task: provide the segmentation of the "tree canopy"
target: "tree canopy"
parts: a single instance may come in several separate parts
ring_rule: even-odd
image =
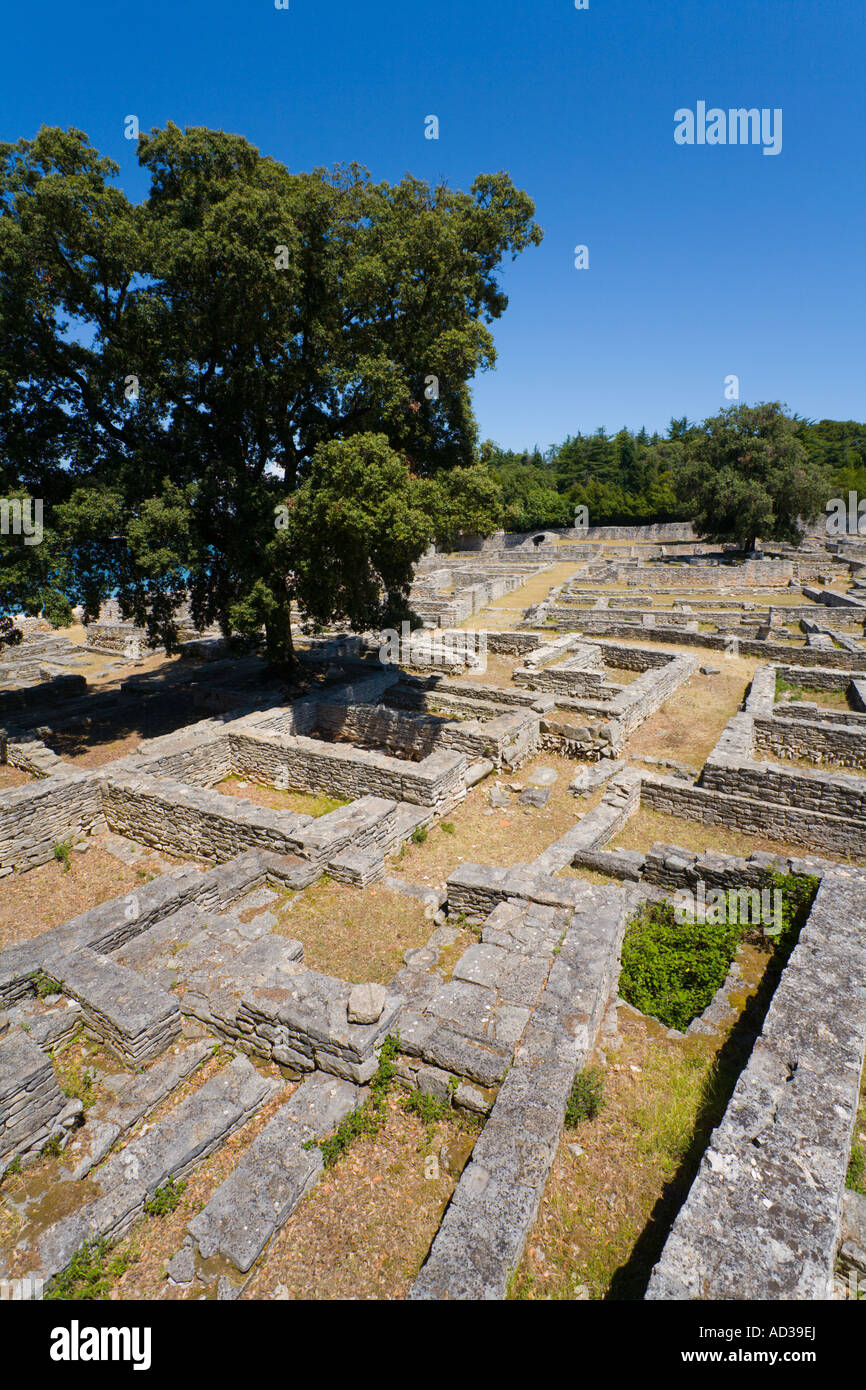
[[[468,381],[496,361],[490,325],[508,305],[497,278],[502,261],[541,241],[531,200],[503,172],[479,176],[467,193],[407,176],[395,185],[377,183],[357,165],[294,174],[235,134],[170,125],[139,138],[138,160],[150,177],[149,195],[134,206],[114,183],[119,170],[76,129],[43,128],[34,139],[0,146],[0,464],[5,480],[44,500],[46,532],[65,559],[60,591],[93,613],[108,592],[157,639],[174,643],[173,609],[187,591],[197,623],[219,622],[226,633],[265,628],[269,653],[277,662],[291,655],[290,616],[293,602],[322,623],[340,615],[358,626],[404,609],[413,563],[439,531],[454,534],[456,515],[467,505],[474,531],[492,530],[499,518],[498,490],[477,468],[476,432]]]
[[[785,413],[780,403],[766,403],[755,406],[735,405],[706,420],[682,456],[675,473],[676,493],[699,534],[715,541],[741,543],[744,549],[753,550],[757,539],[799,544],[802,534],[800,522],[813,522],[828,500],[830,479],[820,465],[812,459],[797,433],[797,422]]]

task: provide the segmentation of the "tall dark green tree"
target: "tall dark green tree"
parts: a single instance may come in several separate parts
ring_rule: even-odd
[[[118,170],[79,131],[45,128],[33,139],[0,148],[0,467],[46,501],[46,525],[62,539],[70,566],[70,591],[92,614],[102,595],[116,589],[126,610],[170,646],[176,637],[172,610],[187,589],[198,624],[217,621],[227,633],[264,627],[272,660],[290,660],[292,604],[328,621],[314,574],[335,574],[347,532],[320,526],[312,495],[321,488],[326,513],[341,486],[359,487],[358,461],[370,463],[377,486],[404,486],[406,471],[427,488],[428,511],[450,526],[449,494],[484,491],[470,482],[477,442],[468,381],[496,360],[490,325],[508,305],[497,279],[500,263],[541,240],[532,202],[504,173],[481,175],[467,194],[408,177],[395,185],[375,182],[357,165],[295,174],[236,135],[171,125],[139,140],[138,159],[151,178],[149,196],[133,206],[113,183]],[[379,580],[387,581],[389,612],[408,589],[412,564],[434,533],[411,523],[392,552],[375,527],[394,524],[387,506],[374,508],[353,533],[351,622],[375,621],[382,609]],[[476,529],[492,529],[497,519],[492,493],[472,518]],[[303,491],[290,526],[276,526],[277,510]],[[334,582],[335,616],[347,609]],[[354,494],[341,499],[350,511],[362,500]],[[302,515],[316,530],[302,536]]]
[[[763,403],[753,407],[735,405],[706,420],[692,436],[676,468],[675,483],[678,499],[700,535],[719,542],[737,542],[750,551],[759,539],[798,544],[802,538],[801,524],[813,521],[826,504],[830,482],[824,470],[809,455],[798,434],[798,424],[779,403]]]

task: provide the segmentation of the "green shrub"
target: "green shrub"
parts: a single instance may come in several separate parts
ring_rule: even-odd
[[[772,969],[778,973],[792,951],[810,911],[820,881],[814,876],[782,875],[770,872],[762,880],[758,891],[770,890],[770,903],[775,904],[775,891],[781,892],[781,928],[777,936],[767,936],[757,924],[738,922],[736,892],[728,892],[728,915],[735,920],[719,923],[710,921],[678,922],[672,902],[643,903],[631,917],[623,945],[620,993],[635,1008],[682,1032],[704,1011],[724,981],[741,939],[757,934],[773,953]]]
[[[61,992],[63,983],[40,971],[31,974],[30,978],[34,986],[37,997],[44,998]]]
[[[383,1127],[387,1118],[387,1099],[396,1079],[396,1059],[400,1049],[399,1037],[388,1036],[382,1045],[377,1072],[370,1082],[370,1095],[363,1105],[344,1118],[332,1135],[322,1140],[309,1140],[302,1146],[308,1150],[318,1146],[321,1151],[325,1169],[332,1167],[357,1139],[364,1137],[374,1137]]]
[[[171,1177],[163,1186],[157,1188],[152,1197],[146,1200],[144,1204],[144,1212],[149,1215],[162,1217],[175,1211],[179,1204],[187,1185],[184,1180],[176,1181]]]
[[[643,903],[631,917],[623,943],[620,994],[635,1008],[654,1017],[667,1026],[682,1031],[707,1007],[726,977],[740,938],[740,928],[737,924],[700,922],[677,922],[672,902]]]
[[[452,1115],[452,1110],[449,1103],[434,1096],[416,1090],[407,1094],[403,1101],[403,1107],[408,1113],[416,1115],[422,1122],[429,1127],[441,1120],[450,1119]]]
[[[51,1279],[44,1292],[45,1300],[107,1300],[113,1281],[121,1276],[139,1257],[137,1252],[131,1248],[125,1254],[110,1257],[110,1245],[104,1237],[86,1242],[76,1253],[65,1271]]]
[[[415,845],[423,845],[426,841],[428,837],[428,830],[426,826],[418,826],[413,831],[410,838]]]
[[[594,1120],[605,1106],[604,1091],[604,1074],[600,1068],[595,1067],[584,1070],[575,1077],[566,1107],[565,1122],[568,1127],[573,1128],[585,1121]]]
[[[775,951],[786,959],[796,944],[801,929],[808,917],[819,885],[818,877],[808,875],[783,875],[771,872],[767,876],[766,885],[772,890],[780,890],[782,894],[782,929],[773,942]]]
[[[440,825],[441,830],[448,835],[453,835],[456,830],[454,823],[450,822],[446,822],[442,821]]]
[[[63,864],[64,872],[68,872],[71,868],[71,855],[72,845],[70,841],[56,842],[53,847],[53,855],[55,860]]]

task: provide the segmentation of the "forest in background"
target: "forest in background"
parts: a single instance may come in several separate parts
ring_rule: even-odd
[[[567,527],[573,525],[576,507],[586,506],[591,525],[629,525],[688,519],[674,492],[673,475],[676,462],[688,456],[690,443],[702,427],[683,418],[671,420],[666,435],[623,429],[612,435],[601,429],[592,434],[577,434],[543,452],[537,447],[524,453],[500,449],[492,440],[481,444],[481,461],[487,464],[501,485],[503,502],[500,525],[506,531],[519,532],[541,527]],[[850,421],[812,421],[798,420],[797,433],[812,460],[830,476],[834,496],[846,497],[850,490],[866,497],[866,424]]]

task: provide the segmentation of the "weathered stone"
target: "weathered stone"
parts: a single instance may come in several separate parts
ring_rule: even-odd
[[[384,986],[376,984],[361,984],[353,987],[349,995],[347,1009],[348,1022],[356,1024],[372,1024],[378,1022],[385,1008],[387,1000],[387,992]]]

